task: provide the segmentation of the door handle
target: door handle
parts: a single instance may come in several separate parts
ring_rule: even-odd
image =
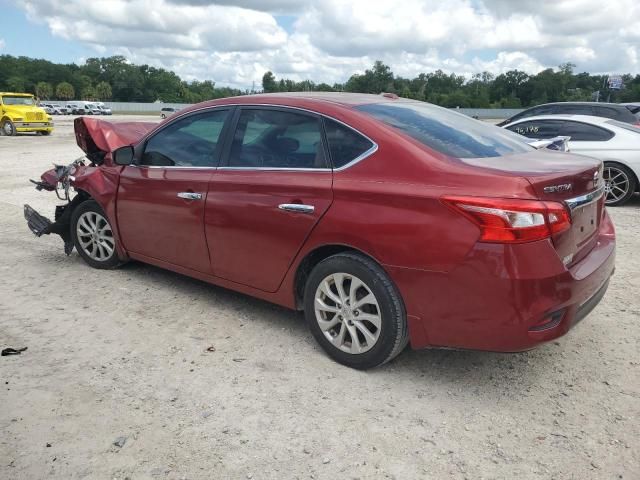
[[[277,207],[282,210],[297,213],[302,213],[309,214],[313,213],[315,209],[313,205],[297,204],[281,204]]]
[[[187,200],[200,200],[202,199],[202,195],[201,193],[191,192],[179,192],[177,195],[178,198],[181,198]]]

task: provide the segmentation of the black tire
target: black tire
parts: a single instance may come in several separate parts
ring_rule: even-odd
[[[408,335],[405,309],[401,296],[387,274],[375,261],[361,254],[349,252],[333,255],[320,262],[313,270],[309,276],[305,286],[304,301],[305,318],[314,337],[327,354],[337,362],[352,368],[364,370],[376,367],[389,361],[399,354],[408,344]],[[366,288],[375,296],[379,309],[380,323],[379,336],[371,348],[363,353],[348,353],[335,346],[325,335],[320,326],[316,317],[315,305],[316,293],[321,282],[335,273],[343,273],[354,276],[365,284]],[[335,328],[347,328],[345,326]],[[352,317],[354,321],[358,318]]]
[[[161,118],[164,119],[166,118],[166,115],[165,114],[161,114]]]
[[[6,119],[0,124],[0,129],[2,133],[2,135],[11,136],[15,136],[17,132],[16,131],[15,127],[12,121],[8,119]]]
[[[76,249],[85,262],[91,267],[99,269],[112,269],[117,267],[123,263],[118,257],[115,243],[116,241],[114,237],[107,216],[95,200],[87,200],[82,203],[73,211],[70,226],[72,239]],[[91,248],[83,246],[82,242],[78,239],[78,223],[83,215],[88,213],[96,214],[103,219],[99,221],[101,226],[105,224],[101,221],[104,220],[113,238],[113,246],[111,254],[106,256],[102,259],[91,258]],[[96,245],[92,248],[99,248]]]
[[[46,136],[52,135],[50,134],[53,132],[47,131],[41,131],[41,133],[40,131],[41,135]]]
[[[626,187],[628,191],[618,198],[612,198],[612,196],[609,192],[610,187],[607,188],[607,197],[605,202],[607,206],[620,206],[628,202],[629,200],[637,190],[638,181],[633,171],[624,165],[617,162],[605,162],[603,175],[606,183],[610,177],[616,178],[614,177],[619,174],[626,180],[622,188]]]

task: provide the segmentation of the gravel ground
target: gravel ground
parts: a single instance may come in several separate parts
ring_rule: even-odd
[[[23,354],[0,359],[0,478],[178,479],[231,478],[247,479],[336,478],[640,479],[640,333],[640,199],[611,211],[619,237],[617,272],[602,304],[566,337],[524,354],[500,354],[435,350],[405,351],[394,363],[369,372],[354,371],[334,364],[319,350],[297,313],[153,267],[134,262],[116,271],[98,271],[85,266],[77,254],[65,257],[59,237],[34,238],[21,216],[24,202],[49,215],[56,200],[51,193],[37,192],[28,184],[53,162],[66,163],[81,155],[73,139],[71,118],[59,119],[53,137],[0,137],[0,345],[29,348]]]

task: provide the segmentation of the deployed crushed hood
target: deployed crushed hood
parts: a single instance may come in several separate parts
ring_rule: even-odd
[[[152,122],[130,122],[114,123],[98,119],[83,117],[79,117],[74,122],[74,127],[77,144],[87,155],[90,159],[96,163],[101,163],[105,155],[122,146],[134,144],[139,140],[148,132],[154,128],[157,124]]]

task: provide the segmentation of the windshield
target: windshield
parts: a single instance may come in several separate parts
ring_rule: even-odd
[[[423,144],[437,151],[447,155],[459,158],[497,157],[512,154],[523,153],[535,150],[526,141],[500,128],[452,111],[426,103],[418,102],[389,103],[361,105],[356,108],[397,129]]]
[[[12,96],[2,96],[2,100],[3,104],[8,105],[27,105],[31,106],[35,105],[34,97]]]

